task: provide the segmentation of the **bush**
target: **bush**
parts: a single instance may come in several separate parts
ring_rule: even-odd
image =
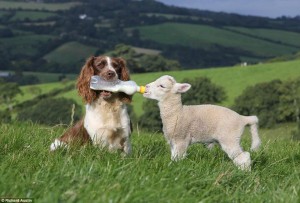
[[[292,136],[293,140],[295,140],[300,141],[300,123],[298,120],[298,123],[297,130],[296,130],[292,132]]]
[[[199,77],[194,79],[184,79],[183,82],[191,84],[192,88],[187,92],[182,95],[182,100],[184,105],[190,105],[208,103],[212,104],[221,102],[227,97],[223,88],[212,83],[210,79],[205,77]],[[160,116],[159,108],[156,101],[152,100],[146,100],[143,105],[144,112],[140,119],[140,126],[145,129],[151,131],[161,131],[162,127],[162,124]]]
[[[198,78],[190,79],[184,79],[183,82],[191,84],[192,86],[190,90],[182,95],[182,100],[183,104],[187,105],[208,104],[212,104],[219,103],[226,99],[226,94],[224,89],[220,86],[218,86],[213,83],[212,83],[210,79],[205,77],[196,77]]]
[[[0,111],[0,123],[7,123],[11,122],[11,115],[9,111]]]
[[[239,113],[243,115],[258,115],[260,122],[260,126],[265,127],[272,127],[275,123],[288,122],[295,121],[299,113],[298,109],[300,104],[299,100],[300,96],[300,79],[296,79],[296,80],[285,82],[278,80],[274,80],[270,82],[262,83],[256,85],[251,87],[246,88],[240,96],[236,98],[235,103],[233,109]]]
[[[18,112],[17,119],[21,121],[26,121],[30,120],[37,123],[41,124],[52,125],[60,123],[61,124],[70,124],[73,118],[74,122],[80,119],[82,112],[82,108],[74,101],[70,99],[60,98],[57,99],[46,99],[42,100],[37,104],[31,108],[25,108]],[[74,104],[75,106],[75,111],[73,117],[72,116],[72,109]]]
[[[139,123],[140,127],[146,130],[151,131],[155,131],[155,132],[163,130],[162,129],[162,123],[159,111],[159,107],[158,106],[157,101],[153,100],[146,100],[143,104],[143,108],[144,112],[141,117],[140,116]]]

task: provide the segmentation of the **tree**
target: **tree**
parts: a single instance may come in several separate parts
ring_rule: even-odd
[[[3,111],[0,111],[0,122],[3,123],[9,123],[11,120],[11,115],[9,111],[7,110]]]
[[[300,140],[300,88],[300,78],[297,78],[297,79],[290,81],[285,82],[281,87],[281,91],[284,93],[280,98],[279,115],[281,120],[294,121],[296,121],[297,125],[297,129],[291,133],[294,140]]]
[[[179,70],[180,68],[180,63],[174,60],[168,60],[163,57],[160,55],[143,55],[140,59],[140,61],[139,62],[142,67],[144,67],[144,72],[159,72],[164,71]]]
[[[235,99],[234,109],[239,113],[243,115],[249,115],[253,114],[258,116],[260,121],[260,125],[264,127],[271,127],[276,123],[296,121],[299,117],[300,95],[300,79],[292,80],[291,81],[283,82],[279,80],[274,80],[269,82],[263,83],[258,84],[254,86],[246,88],[242,94]]]
[[[210,79],[206,77],[199,77],[192,79],[187,79],[189,78],[184,79],[183,82],[191,84],[192,87],[189,91],[182,95],[182,100],[183,104],[189,105],[206,104],[211,104],[220,103],[224,100],[226,99],[226,94],[224,88],[213,83],[212,83]]]
[[[279,99],[279,103],[278,112],[279,112],[278,116],[278,120],[281,121],[295,121],[299,120],[299,116],[300,98],[300,78],[297,78],[297,79],[284,82],[281,86],[280,89],[281,95]]]
[[[114,51],[113,51],[108,54],[114,57],[121,57],[125,59],[126,61],[127,67],[128,67],[130,71],[135,72],[140,72],[139,70],[140,68],[136,60],[136,59],[138,56],[137,54],[132,47],[129,46],[124,44],[118,44],[117,46],[116,44]]]
[[[13,104],[15,103],[15,98],[18,94],[22,94],[22,92],[17,83],[10,83],[0,82],[0,102],[5,104],[11,112],[13,108]]]
[[[115,50],[109,53],[111,56],[116,57],[121,57],[125,59],[127,64],[127,66],[131,71],[136,73],[147,72],[155,72],[162,71],[179,70],[180,68],[180,63],[174,60],[169,60],[160,55],[154,55],[140,54],[136,52],[133,48],[127,45],[122,44],[118,44],[117,46],[116,44]]]
[[[162,130],[162,123],[160,115],[159,110],[157,103],[157,101],[151,100],[146,100],[143,104],[143,108],[144,112],[139,119],[140,122],[139,123],[140,127],[149,131],[152,131],[157,132]]]

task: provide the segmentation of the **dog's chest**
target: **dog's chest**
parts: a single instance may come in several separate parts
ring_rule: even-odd
[[[95,106],[87,105],[86,108],[85,123],[85,127],[89,129],[94,129],[96,130],[100,128],[116,128],[121,127],[121,107],[114,107],[106,105],[99,105]]]
[[[109,136],[111,136],[107,133],[121,131],[128,128],[127,127],[128,123],[129,123],[128,116],[126,112],[126,108],[122,107],[121,105],[117,106],[108,105],[104,104],[94,106],[92,105],[87,105],[86,108],[86,113],[84,123],[84,125],[88,133],[93,141],[96,140],[104,140]]]

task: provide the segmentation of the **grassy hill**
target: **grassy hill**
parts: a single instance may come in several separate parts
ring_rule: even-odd
[[[282,43],[293,46],[297,46],[300,47],[300,43],[299,39],[300,37],[300,33],[291,32],[287,31],[270,29],[257,29],[253,28],[253,29],[238,27],[225,27],[231,30],[246,34],[251,36],[267,40],[271,40],[275,42],[276,43]]]
[[[255,65],[244,67],[235,66],[237,67],[213,68],[209,69],[193,70],[180,71],[137,74],[132,74],[132,80],[136,81],[139,85],[144,85],[154,80],[163,75],[167,74],[173,76],[178,82],[182,82],[184,78],[192,78],[204,76],[210,78],[215,83],[225,88],[228,97],[226,101],[221,105],[230,106],[233,104],[235,98],[241,94],[246,87],[259,83],[269,81],[276,79],[287,80],[299,77],[300,73],[300,60],[295,60],[293,61],[272,63]],[[142,114],[142,105],[145,100],[141,94],[135,94],[133,98],[133,105],[135,112],[138,116]],[[76,90],[75,90],[57,96],[62,97],[71,98],[75,100],[79,103],[82,103],[81,98],[77,96]],[[63,83],[48,83],[50,84],[38,85],[43,89],[47,86],[47,90],[51,90],[51,87],[56,88],[61,88],[66,85]],[[28,97],[27,93],[22,96],[18,97],[19,102],[24,101],[24,98]],[[27,90],[32,86],[25,86],[21,88],[25,92],[31,92]]]
[[[23,21],[25,20],[29,21],[44,20],[50,18],[48,17],[53,17],[58,15],[55,13],[50,12],[32,11],[19,11],[9,20],[13,21],[17,21],[19,20]]]
[[[251,173],[238,170],[220,148],[216,147],[212,150],[207,150],[203,145],[193,145],[188,151],[187,159],[177,162],[170,162],[170,150],[162,134],[134,133],[131,138],[133,149],[132,156],[124,157],[117,153],[111,153],[92,146],[87,146],[83,148],[74,147],[66,150],[59,150],[53,153],[49,152],[49,144],[65,130],[58,126],[50,127],[40,126],[33,124],[13,123],[11,124],[0,124],[0,138],[1,142],[0,159],[0,181],[6,184],[0,184],[0,197],[14,197],[33,198],[35,202],[139,202],[229,202],[271,202],[294,203],[299,202],[300,183],[300,143],[291,141],[290,132],[294,127],[289,125],[280,126],[270,130],[260,130],[260,135],[262,139],[262,146],[258,152],[250,154],[253,161]],[[242,142],[245,150],[249,150],[250,144],[248,132]]]
[[[278,30],[258,29],[247,29],[237,28],[237,27],[226,30],[221,27],[216,27],[205,25],[200,25],[177,23],[164,23],[162,24],[138,27],[142,38],[155,41],[164,44],[179,44],[184,46],[188,46],[196,48],[202,48],[209,49],[214,45],[218,45],[240,49],[250,52],[256,55],[258,59],[262,57],[272,57],[295,52],[300,49],[292,46],[296,45],[299,46],[300,33],[286,32]],[[239,31],[239,32],[233,32],[230,30]],[[273,41],[266,40],[264,39],[272,39]],[[286,44],[282,44],[282,42],[286,42]]]
[[[5,1],[1,0],[0,3],[0,9],[19,9],[38,10],[56,11],[63,10],[67,10],[75,6],[81,4],[77,2],[58,3],[50,3],[52,4],[45,3],[27,2],[19,2]]]
[[[22,56],[33,56],[37,54],[38,53],[38,49],[37,47],[44,43],[46,43],[49,39],[53,38],[53,36],[47,35],[27,34],[21,34],[12,38],[0,38],[0,42],[1,46],[5,47],[5,49],[10,51],[11,54]]]
[[[98,53],[104,53],[111,52],[117,44],[124,44],[134,47],[138,52],[154,54],[158,53],[169,59],[180,61],[184,69],[229,66],[245,61],[253,63],[261,62],[278,56],[293,54],[300,49],[299,41],[300,35],[299,23],[297,18],[282,18],[274,19],[251,16],[243,16],[234,14],[220,13],[168,6],[156,1],[146,1],[114,0],[113,4],[110,0],[96,1],[82,1],[78,2],[67,0],[62,3],[42,3],[38,1],[6,1],[0,0],[0,53],[5,52],[0,58],[4,61],[9,61],[6,69],[13,69],[21,62],[25,60],[29,61],[33,64],[38,64],[46,58],[48,62],[44,63],[41,68],[46,72],[59,72],[64,67],[68,73],[73,73],[77,71],[65,67],[73,66],[78,55],[77,51],[83,50],[79,58],[84,58],[86,50],[93,53],[96,47]],[[34,35],[35,40],[42,43],[35,44],[32,40],[23,39],[21,45],[15,45],[25,33]],[[35,65],[25,70],[38,71]],[[51,36],[51,40],[44,40],[45,35]],[[58,62],[57,68],[52,68],[55,66],[50,62]]]
[[[64,64],[72,62],[74,64],[78,63],[82,63],[87,57],[94,55],[97,50],[97,47],[83,45],[83,44],[76,42],[69,42],[62,45],[45,56],[44,55],[44,59],[48,60],[48,61],[60,63]]]

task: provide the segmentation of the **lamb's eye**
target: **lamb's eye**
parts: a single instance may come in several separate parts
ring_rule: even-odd
[[[162,85],[158,85],[160,86],[159,87],[164,88],[166,87]]]

